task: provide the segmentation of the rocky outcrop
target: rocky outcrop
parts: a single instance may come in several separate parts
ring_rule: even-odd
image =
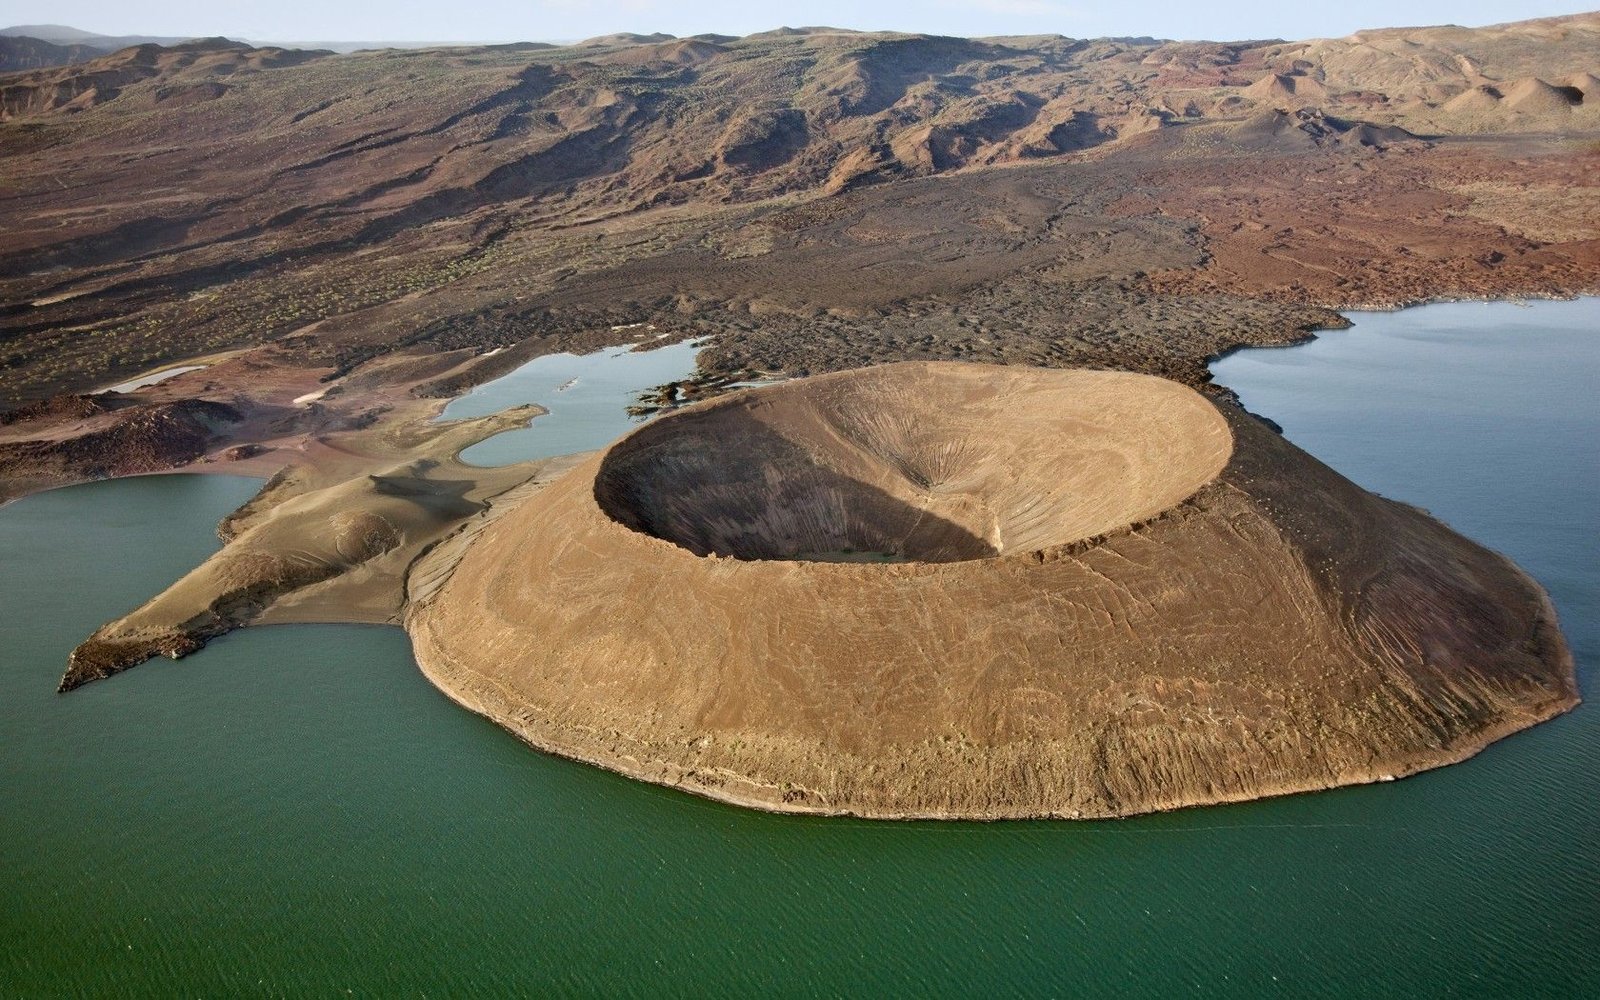
[[[118,409],[97,397],[61,396],[42,406],[13,411],[25,418],[13,421],[25,431],[28,419],[67,418],[76,413],[97,422],[82,434],[0,442],[0,500],[18,496],[41,483],[115,477],[164,471],[199,459],[217,439],[220,431],[243,418],[239,410],[225,403],[194,399],[130,406]]]
[[[1358,146],[1382,149],[1403,142],[1420,142],[1419,137],[1398,126],[1382,126],[1359,120],[1348,120],[1325,114],[1319,107],[1299,107],[1292,110],[1273,108],[1259,112],[1239,123],[1222,127],[1241,149],[1253,152],[1272,150],[1285,151],[1323,147]]]
[[[38,421],[85,419],[116,409],[122,400],[120,394],[112,393],[92,394],[62,394],[14,408],[0,413],[0,426],[18,425]]]
[[[1387,779],[1469,757],[1488,742],[1570,708],[1577,700],[1572,660],[1542,591],[1514,566],[1414,509],[1365,493],[1243,412],[1148,375],[907,363],[797,381],[689,407],[635,432],[484,529],[472,544],[427,557],[417,571],[437,583],[406,615],[419,663],[444,691],[543,749],[714,798],[765,809],[890,817],[1107,817]]]
[[[256,617],[280,595],[330,579],[346,568],[331,560],[298,558],[262,553],[237,553],[227,562],[225,583],[195,612],[175,622],[118,621],[99,630],[74,649],[57,691],[68,692],[87,683],[107,677],[158,656],[178,659],[202,649],[207,642]]]

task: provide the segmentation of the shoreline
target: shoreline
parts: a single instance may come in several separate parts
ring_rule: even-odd
[[[1393,305],[1330,306],[1347,322],[1342,325],[1330,325],[1307,331],[1301,338],[1287,341],[1264,343],[1237,343],[1205,358],[1204,365],[1208,371],[1214,364],[1242,351],[1299,347],[1317,340],[1322,333],[1349,330],[1356,324],[1346,313],[1365,313],[1388,314],[1435,305],[1464,304],[1468,303],[1525,305],[1531,302],[1572,302],[1587,298],[1600,299],[1600,285],[1592,289],[1568,293],[1552,292],[1497,296],[1439,296],[1401,302]],[[1207,384],[1225,387],[1213,380]]]
[[[1469,761],[1493,745],[1569,713],[1583,703],[1579,696],[1554,700],[1522,719],[1508,720],[1502,725],[1486,731],[1477,739],[1423,761],[1392,769],[1375,769],[1349,773],[1327,783],[1288,784],[1251,793],[1212,798],[1175,801],[1146,808],[1095,815],[1074,815],[1056,812],[1024,812],[986,815],[950,812],[882,812],[807,806],[783,803],[778,787],[765,785],[777,794],[772,797],[753,797],[694,781],[665,781],[643,767],[629,767],[615,758],[588,755],[541,741],[532,730],[515,722],[516,714],[504,708],[489,707],[479,691],[469,695],[464,687],[453,683],[444,670],[421,655],[413,643],[413,657],[430,684],[461,708],[487,719],[536,752],[601,769],[620,776],[736,808],[749,809],[775,816],[841,818],[890,823],[998,823],[1046,821],[1107,822],[1213,806],[1225,806],[1372,784],[1389,783]]]
[[[1569,713],[1584,703],[1577,683],[1575,656],[1561,636],[1558,616],[1545,588],[1507,557],[1495,551],[1494,555],[1526,583],[1542,604],[1537,627],[1542,642],[1554,641],[1564,652],[1566,692],[1533,707],[1521,718],[1508,718],[1451,747],[1390,765],[1353,769],[1327,781],[1287,782],[1253,791],[1210,798],[1179,798],[1138,808],[1091,815],[1044,811],[981,814],[945,811],[914,812],[816,806],[785,802],[780,786],[754,782],[744,775],[718,775],[770,792],[765,795],[736,791],[694,780],[691,769],[669,761],[628,764],[629,759],[586,752],[541,738],[530,725],[519,721],[527,710],[518,711],[497,681],[455,663],[447,666],[431,657],[410,619],[420,605],[410,601],[400,626],[410,640],[413,659],[430,684],[457,705],[494,723],[534,751],[725,805],[777,815],[843,818],[888,822],[960,822],[983,823],[1040,821],[1044,820],[1111,821],[1218,805],[1230,805],[1354,786],[1392,782],[1471,760],[1493,745]]]
[[[365,387],[350,395],[343,386],[357,371],[329,381],[316,380],[309,392],[298,392],[291,398],[282,391],[255,401],[265,410],[285,406],[292,411],[315,413],[333,406],[335,412],[358,413],[364,409],[399,410],[398,416],[380,416],[376,430],[391,426],[421,410],[436,408],[426,419],[440,424],[449,405],[539,359],[568,352],[580,357],[626,347],[635,352],[691,342],[696,346],[696,369],[687,377],[644,390],[635,415],[650,416],[742,388],[738,374],[700,363],[704,355],[717,349],[717,334],[657,334],[651,340],[579,348],[542,343],[543,350],[529,350],[525,344],[509,349],[452,351],[406,380]],[[1197,376],[1167,375],[1196,388],[1231,395],[1233,390],[1216,381],[1210,370],[1214,364],[1242,350],[1302,346],[1327,332],[1349,329],[1353,322],[1344,313],[1393,312],[1439,304],[1475,302],[1568,301],[1600,296],[1600,285],[1574,290],[1541,289],[1490,296],[1439,295],[1392,302],[1317,307],[1336,313],[1343,322],[1309,327],[1287,337],[1264,329],[1253,339],[1232,341],[1219,350],[1184,360],[1197,366]],[[124,475],[210,473],[270,476],[293,458],[295,445],[303,449],[315,431],[307,428],[279,437],[261,437],[257,424],[247,420],[239,429],[218,432],[199,457],[165,467],[141,469]],[[12,500],[62,486],[120,477],[116,475],[68,475],[0,498],[0,509]],[[167,368],[202,360],[214,375],[227,364],[252,354],[250,350],[230,350],[172,362]],[[134,409],[174,402],[160,381],[139,391],[158,390],[154,396],[137,395]],[[217,457],[233,447],[266,444],[268,451],[243,459],[220,462]],[[0,431],[0,464],[11,442],[30,445],[35,440]],[[1113,370],[1140,371],[1136,362],[1108,366]],[[201,397],[181,397],[175,401],[224,398],[213,391]],[[795,377],[779,374],[763,384],[780,384]],[[421,357],[396,361],[398,368],[427,359]],[[888,358],[872,360],[865,368],[895,362]],[[452,394],[433,395],[434,388],[448,385]],[[237,462],[242,471],[232,472],[226,467]],[[304,378],[288,383],[299,389]],[[51,431],[48,422],[39,431]]]

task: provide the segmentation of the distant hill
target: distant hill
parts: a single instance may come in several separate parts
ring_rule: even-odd
[[[1592,136],[1600,135],[1600,13],[1499,27],[1373,30],[1345,40],[1144,43],[1042,36],[1000,42],[907,34],[793,30],[735,39],[693,38],[562,49],[441,47],[338,57],[216,41],[131,47],[82,63],[0,76],[0,402],[121,381],[162,364],[269,339],[331,381],[372,363],[418,365],[446,396],[488,371],[454,353],[525,344],[528,351],[604,345],[611,327],[662,319],[660,333],[715,334],[710,372],[811,372],[905,356],[1051,363],[1128,363],[1200,383],[1209,354],[1254,335],[1285,338],[1332,320],[1321,306],[1594,289],[1600,266]],[[488,359],[507,371],[528,354]]]
[[[0,72],[72,64],[135,45],[152,44],[171,46],[192,40],[194,36],[178,37],[134,35],[110,36],[64,25],[17,25],[0,29],[0,39],[25,37],[36,43],[41,42],[64,48],[78,48],[87,53],[53,62],[25,62],[14,64],[0,60]],[[446,47],[491,46],[504,42],[448,42],[417,40],[293,40],[255,41],[251,43],[290,49],[325,50],[343,53],[374,49],[413,49]],[[550,47],[546,42],[522,42],[514,44]],[[5,43],[0,40],[0,52]],[[732,36],[718,36],[732,40]]]
[[[58,44],[70,42],[83,42],[91,38],[100,37],[94,33],[62,25],[17,25],[0,30],[0,36],[26,36],[54,42]]]
[[[46,114],[76,114],[114,100],[153,106],[190,107],[220,98],[233,89],[228,81],[236,74],[247,74],[314,61],[332,54],[324,50],[290,50],[274,47],[258,48],[222,37],[196,39],[172,46],[148,44],[128,47],[96,57],[82,64],[27,71],[0,80],[0,123],[19,116]],[[153,79],[157,85],[139,90],[136,85]]]
[[[14,72],[80,63],[103,55],[105,50],[81,44],[59,44],[34,37],[7,35],[0,35],[0,73]]]
[[[108,52],[131,46],[145,44],[173,45],[188,40],[184,37],[147,36],[143,35],[110,36],[63,25],[19,25],[0,29],[0,37],[28,37],[61,46],[81,45]]]
[[[169,46],[185,42],[185,38],[155,36],[108,36],[68,26],[67,25],[22,25],[0,28],[0,73],[5,73],[79,64],[128,47],[150,44]]]

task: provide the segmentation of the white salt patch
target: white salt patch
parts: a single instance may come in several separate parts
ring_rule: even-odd
[[[113,392],[123,393],[129,392],[165,381],[182,374],[203,369],[209,365],[193,365],[166,369],[151,373],[99,390],[94,394]]]

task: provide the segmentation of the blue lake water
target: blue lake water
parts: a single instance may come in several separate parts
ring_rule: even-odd
[[[640,421],[625,412],[641,392],[688,376],[694,372],[700,341],[688,341],[644,351],[624,345],[582,355],[565,353],[542,356],[453,400],[440,417],[444,420],[486,415],[516,405],[533,401],[551,412],[536,419],[534,427],[501,433],[462,451],[462,459],[474,465],[491,466],[598,449],[628,431]]]
[[[157,661],[62,697],[53,691],[69,649],[99,623],[132,607],[215,549],[214,522],[256,489],[254,480],[172,475],[97,483],[34,496],[0,509],[0,995],[453,995],[485,993],[651,996],[752,995],[1600,996],[1600,725],[1592,705],[1494,746],[1471,762],[1390,784],[1106,823],[902,824],[761,815],[708,802],[539,754],[445,700],[422,679],[397,629],[292,625],[239,632],[180,662]],[[1600,654],[1600,561],[1597,554],[1600,307],[1587,300],[1530,307],[1454,305],[1356,317],[1357,327],[1290,350],[1240,352],[1217,364],[1218,377],[1300,443],[1364,485],[1421,505],[1521,562],[1552,591],[1591,698]]]

